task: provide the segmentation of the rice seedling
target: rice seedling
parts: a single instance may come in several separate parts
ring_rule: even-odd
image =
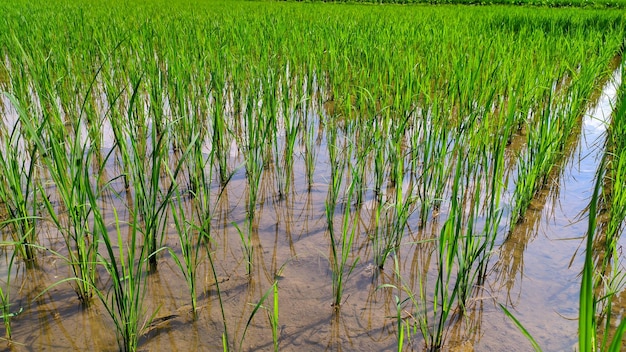
[[[252,242],[253,233],[259,194],[259,190],[266,160],[270,154],[266,148],[271,148],[272,143],[265,144],[272,131],[277,131],[274,125],[276,117],[274,93],[266,93],[260,88],[254,89],[250,88],[247,94],[243,121],[244,135],[239,142],[242,147],[245,161],[247,186],[246,219],[246,227],[244,232],[236,225],[246,257],[246,272],[250,275],[252,268],[252,261],[254,249]],[[261,86],[260,81],[253,84]]]
[[[224,352],[230,351],[230,343],[228,331],[228,327],[222,295],[220,288],[219,281],[215,265],[214,259],[209,247],[205,246],[207,253],[207,257],[209,261],[212,275],[215,283],[222,321],[224,329],[222,333],[222,343]],[[209,234],[205,232],[200,233],[208,240],[210,240]]]
[[[338,235],[335,231],[334,225],[329,225],[329,235],[331,242],[331,264],[333,279],[333,306],[337,309],[342,305],[343,291],[345,287],[345,282],[351,274],[359,260],[358,256],[349,263],[353,244],[355,239],[357,224],[356,226],[357,217],[351,214],[349,205],[344,206],[341,231]],[[353,187],[351,184],[348,188],[349,193],[353,192]],[[330,212],[331,206],[327,210],[327,217],[331,217]],[[348,205],[352,196],[347,196]]]
[[[271,313],[268,310],[268,318],[270,322],[272,333],[272,337],[274,349],[275,352],[279,351],[279,306],[278,285],[278,281],[275,281],[275,283],[273,286],[273,307]]]
[[[328,194],[325,204],[325,210],[327,225],[330,241],[330,253],[329,260],[331,265],[332,277],[333,299],[332,305],[337,309],[341,306],[345,279],[349,277],[357,262],[358,258],[349,264],[348,261],[350,257],[352,246],[355,238],[357,217],[352,215],[351,208],[351,202],[354,190],[354,183],[350,183],[345,192],[344,209],[340,231],[336,231],[334,219],[340,193],[342,189],[343,177],[345,170],[345,158],[338,154],[341,148],[338,139],[337,133],[332,127],[328,132],[327,136],[331,178],[329,183]],[[353,146],[349,145],[350,151]]]
[[[54,183],[56,191],[63,205],[67,211],[67,221],[62,218],[57,212],[52,204],[49,196],[43,197],[43,201],[53,222],[62,234],[68,251],[66,259],[74,274],[75,278],[72,283],[80,301],[85,304],[89,303],[93,293],[93,285],[96,273],[98,240],[98,232],[89,229],[89,222],[91,211],[87,197],[87,193],[91,187],[88,168],[91,152],[87,141],[82,143],[79,128],[75,124],[74,139],[68,142],[69,146],[59,142],[60,136],[65,133],[57,110],[55,115],[48,115],[41,127],[35,127],[31,119],[15,100],[15,106],[19,113],[24,130],[39,150],[43,150],[48,156],[43,160]],[[55,110],[49,110],[54,114]],[[42,127],[46,133],[42,133]]]
[[[488,261],[498,232],[501,211],[498,200],[503,186],[500,180],[502,176],[501,156],[506,140],[502,138],[495,140],[493,144],[485,145],[476,142],[482,138],[480,132],[474,137],[476,141],[469,140],[458,145],[469,145],[471,149],[458,148],[454,162],[454,174],[447,220],[441,228],[437,242],[437,271],[431,303],[426,277],[418,277],[418,292],[416,293],[406,284],[400,275],[396,258],[395,271],[401,286],[381,285],[400,290],[408,295],[406,299],[398,302],[398,305],[412,304],[417,312],[423,312],[413,318],[415,329],[421,332],[427,348],[436,349],[443,347],[450,316],[465,313],[476,284],[480,284],[484,279]],[[487,195],[485,211],[480,198]],[[485,172],[478,165],[489,166],[489,172]],[[478,223],[479,218],[484,219],[484,223]],[[404,329],[399,325],[399,335]]]
[[[462,294],[461,290],[468,288],[461,285],[465,280],[462,275],[467,275],[467,266],[464,268],[466,272],[459,268],[458,278],[455,281],[452,275],[456,258],[462,261],[462,257],[458,257],[458,253],[462,253],[459,248],[463,242],[464,233],[461,198],[462,193],[461,186],[461,177],[463,165],[462,161],[457,163],[453,184],[453,189],[451,198],[450,215],[442,227],[438,239],[438,247],[437,276],[435,284],[433,308],[434,319],[436,320],[435,327],[428,337],[430,339],[426,346],[437,348],[443,345],[443,341],[445,329],[445,324],[449,316],[453,311],[455,302],[458,296]]]
[[[274,165],[278,199],[283,199],[286,195],[291,175],[288,170],[286,161],[293,156],[293,149],[289,150],[289,143],[286,129],[289,117],[286,116],[284,111],[281,115],[279,109],[284,104],[279,104],[279,100],[283,100],[280,94],[289,95],[282,90],[283,86],[277,72],[270,68],[266,74],[260,74],[263,79],[258,89],[259,93],[258,102],[260,106],[257,119],[263,124],[256,127],[249,128],[248,131],[254,133],[258,129],[259,136],[248,140],[248,145],[257,144],[261,154],[260,159],[262,159],[265,168],[271,164]],[[259,137],[272,138],[264,145],[256,141]],[[282,140],[287,144],[283,148],[279,147]],[[251,121],[248,120],[246,124],[249,126]],[[260,68],[266,65],[261,63]],[[292,112],[288,111],[286,113],[289,114]],[[288,153],[292,155],[287,156]]]
[[[398,333],[398,344],[397,351],[400,352],[403,350],[405,336],[409,329],[407,325],[402,318],[402,306],[399,298],[395,295],[396,309],[396,317]]]
[[[307,113],[306,121],[304,127],[303,140],[304,138],[304,148],[305,170],[308,189],[310,192],[314,181],[315,168],[317,157],[317,151],[319,148],[319,143],[316,147],[316,141],[321,140],[316,137],[316,131],[321,130],[317,125],[316,120]]]
[[[611,8],[620,9],[626,7],[625,3],[621,1],[600,0],[598,1],[571,1],[555,0],[549,1],[527,0],[518,0],[514,1],[510,0],[498,0],[487,2],[475,0],[454,0],[456,1],[444,0],[429,1],[423,0],[365,0],[359,2],[364,3],[387,4],[401,4],[405,5],[410,4],[428,4],[433,5],[453,4],[476,5],[492,5],[496,4],[503,5],[519,5],[545,7],[552,7],[556,8],[563,7],[592,8]],[[339,0],[316,0],[320,2],[344,2]]]
[[[80,301],[84,304],[88,304],[92,296],[96,274],[99,233],[95,228],[90,228],[90,221],[92,210],[88,198],[88,193],[92,192],[91,176],[89,168],[93,150],[90,141],[82,136],[80,112],[78,118],[71,122],[70,138],[64,143],[60,143],[67,132],[60,110],[48,109],[41,127],[36,127],[31,119],[22,113],[21,118],[27,132],[38,146],[46,155],[43,161],[54,184],[54,189],[63,207],[55,207],[52,203],[50,194],[42,198],[51,220],[62,234],[68,253],[66,259],[74,274],[73,285]],[[54,94],[53,92],[46,92],[43,86],[41,93]],[[67,214],[60,214],[61,209],[65,210]]]
[[[407,227],[409,223],[409,219],[413,212],[416,199],[412,191],[413,185],[410,181],[405,191],[405,185],[401,183],[396,186],[393,192],[395,195],[389,195],[395,198],[393,202],[389,202],[385,204],[378,203],[375,210],[376,226],[376,233],[374,238],[375,262],[379,269],[383,269],[385,261],[391,253],[399,251]],[[404,172],[403,163],[404,165],[403,156],[395,159],[397,164],[394,168],[395,177],[399,179],[403,178]],[[380,224],[380,217],[384,210],[383,218],[383,225]]]
[[[431,210],[438,211],[442,200],[444,188],[450,172],[450,166],[445,162],[451,146],[448,140],[448,133],[446,127],[442,125],[443,121],[436,120],[433,118],[424,117],[419,119],[416,133],[413,134],[412,143],[414,147],[414,165],[420,165],[420,169],[412,171],[418,176],[418,195],[420,202],[420,226],[423,227],[426,223],[431,213]]]
[[[229,174],[227,161],[228,159],[228,131],[226,123],[224,119],[220,95],[221,90],[216,90],[216,100],[214,104],[215,109],[213,123],[213,140],[212,144],[216,147],[216,157],[219,167],[219,173],[221,182],[225,183]]]
[[[394,274],[397,278],[399,284],[383,284],[378,286],[377,289],[390,288],[398,291],[398,295],[395,296],[396,315],[395,319],[397,324],[398,351],[402,349],[404,345],[405,332],[409,332],[406,337],[410,342],[410,333],[416,333],[418,329],[426,341],[426,348],[432,348],[429,344],[431,335],[428,315],[426,310],[421,308],[425,307],[426,301],[424,286],[420,277],[420,287],[418,295],[412,290],[400,274],[400,269],[397,256],[393,256],[394,260]],[[409,311],[410,307],[406,305],[411,305],[417,309],[417,313],[413,314],[410,318],[405,320],[401,313],[404,311]],[[404,299],[400,299],[403,292],[408,296]]]
[[[22,259],[29,263],[36,258],[35,248],[29,245],[37,243],[37,236],[36,227],[38,219],[39,197],[39,188],[36,182],[36,163],[38,155],[37,144],[33,143],[26,143],[20,131],[18,119],[10,131],[3,128],[2,137],[3,141],[0,154],[0,172],[4,177],[0,189],[0,200],[6,209],[7,214],[11,221],[5,224],[11,228],[12,239],[16,242],[16,249]]]
[[[173,195],[174,183],[172,182],[166,191],[162,192],[160,178],[163,168],[167,167],[164,163],[164,154],[166,150],[166,134],[161,131],[156,121],[152,121],[150,135],[152,147],[151,153],[147,155],[145,141],[140,137],[145,136],[142,131],[146,123],[141,117],[130,114],[128,119],[129,125],[129,136],[139,136],[139,138],[127,138],[130,142],[130,148],[129,152],[131,161],[128,165],[131,182],[131,186],[135,193],[136,198],[134,206],[136,207],[135,211],[140,214],[140,218],[144,225],[144,240],[150,263],[151,270],[155,270],[157,263],[156,253],[164,231],[168,204],[170,199]],[[143,167],[148,159],[148,171]]]
[[[374,149],[375,153],[374,160],[374,193],[377,198],[377,202],[380,204],[383,200],[383,192],[382,190],[385,178],[385,157],[384,146],[385,140],[381,133],[379,129],[375,129],[374,136]]]
[[[338,170],[332,173],[331,180],[331,184],[329,188],[329,195],[326,202],[326,216],[330,241],[330,260],[332,275],[333,301],[332,306],[338,310],[342,303],[343,293],[345,286],[345,282],[351,274],[359,260],[358,257],[349,262],[351,257],[352,248],[356,235],[358,215],[352,214],[351,208],[351,202],[354,190],[354,185],[351,181],[346,190],[345,202],[340,231],[336,231],[334,219],[337,201],[337,197],[341,188],[343,171]]]
[[[252,225],[247,225],[247,230],[249,231],[244,232],[234,221],[232,224],[235,228],[239,236],[242,246],[242,251],[245,258],[244,258],[246,266],[246,273],[249,275],[252,271],[253,258],[254,252],[254,246],[252,242]],[[252,221],[248,218],[247,221],[249,223]]]
[[[178,185],[175,189],[175,193],[172,212],[176,231],[181,249],[180,257],[172,248],[167,248],[173,259],[183,274],[189,290],[193,315],[197,318],[197,281],[198,267],[202,261],[202,255],[205,246],[209,256],[211,256],[208,243],[211,239],[211,222],[213,218],[213,205],[211,199],[211,167],[206,166],[211,165],[214,155],[213,149],[207,158],[202,154],[202,147],[199,142],[203,138],[199,138],[197,143],[193,144],[186,164],[189,168],[188,175],[190,179],[189,196],[193,199],[191,210],[185,206],[187,202]],[[222,189],[214,203],[219,202],[226,184],[222,184]],[[190,126],[194,131],[197,126]],[[216,286],[218,282],[216,277]]]
[[[173,217],[176,231],[178,235],[181,252],[182,261],[172,248],[167,248],[172,258],[183,274],[189,290],[193,315],[196,317],[197,311],[197,270],[200,263],[200,254],[203,252],[202,247],[204,243],[204,239],[196,234],[192,225],[186,217],[187,209],[185,209],[183,199],[178,189],[175,194],[174,202]]]
[[[184,162],[199,135],[197,134],[189,136],[189,142],[177,163],[172,167],[166,162],[168,153],[167,140],[171,126],[163,121],[161,126],[157,120],[151,122],[149,135],[151,151],[148,151],[146,143],[141,136],[145,136],[144,131],[147,124],[144,117],[137,111],[136,106],[140,104],[138,100],[139,88],[143,77],[138,77],[133,86],[133,91],[128,104],[126,125],[111,120],[117,146],[124,160],[125,176],[130,187],[135,197],[133,212],[139,213],[143,226],[141,227],[145,243],[151,270],[157,270],[157,259],[156,255],[164,234],[169,204],[175,193],[177,185],[175,181],[184,166]],[[163,184],[160,177],[164,172],[169,182]]]
[[[291,181],[288,179],[292,176],[287,169],[285,161],[287,157],[287,151],[283,148],[279,147],[281,138],[280,129],[277,124],[269,128],[274,131],[273,134],[273,142],[271,143],[273,146],[273,163],[274,167],[276,184],[277,194],[279,199],[284,199],[287,191],[287,184]],[[280,150],[283,150],[282,154]]]
[[[276,94],[281,102],[279,111],[276,111],[276,119],[269,119],[276,124],[272,126],[273,132],[274,160],[276,173],[279,198],[284,198],[286,194],[290,192],[293,181],[293,173],[294,153],[296,142],[302,128],[302,120],[305,113],[301,111],[302,107],[307,105],[302,101],[298,101],[296,88],[298,83],[301,83],[299,79],[290,77],[290,73],[288,70],[285,74],[279,78],[280,84],[278,84],[280,90]],[[280,147],[280,140],[285,144]],[[271,108],[269,114],[274,113]],[[264,99],[264,104],[269,99]],[[273,84],[271,80],[268,84]],[[275,99],[270,99],[270,103]]]
[[[266,311],[271,330],[272,337],[273,349],[275,352],[279,351],[279,306],[278,283],[278,279],[275,279],[273,283],[257,303],[253,305],[253,309],[246,323],[240,342],[239,349],[241,350],[246,333],[252,322],[252,321],[259,309]],[[272,294],[272,307],[268,307],[264,305],[270,294]],[[284,264],[278,272],[280,273],[284,267]]]
[[[179,188],[176,188],[175,206],[173,210],[173,216],[180,243],[182,260],[170,249],[168,249],[178,267],[182,271],[189,289],[193,314],[197,319],[197,281],[198,267],[203,259],[202,254],[203,249],[206,254],[214,281],[224,329],[222,336],[222,343],[224,351],[230,350],[230,342],[228,332],[228,328],[220,286],[220,281],[218,277],[214,261],[214,254],[211,250],[211,243],[215,240],[212,236],[212,222],[214,215],[214,205],[218,203],[225,193],[226,183],[220,182],[221,188],[216,200],[212,203],[210,183],[212,169],[206,165],[212,165],[216,150],[213,148],[206,159],[202,152],[202,147],[200,143],[195,143],[188,160],[191,164],[189,176],[193,185],[190,190],[190,195],[194,201],[192,205],[194,209],[190,211],[184,207],[185,202]],[[187,216],[191,212],[194,216]],[[226,181],[230,180],[232,173]]]
[[[379,202],[378,201],[375,205],[373,219],[374,222],[373,227],[372,241],[374,254],[374,263],[379,269],[383,269],[385,261],[392,252],[394,248],[392,245],[392,241],[388,241],[386,235],[387,233],[386,228],[391,226],[384,222],[384,218],[381,222],[381,216],[384,216],[383,212],[387,206]]]
[[[624,90],[622,86],[618,92],[617,103],[613,111],[613,119],[607,137],[607,147],[597,174],[597,179],[589,209],[589,220],[585,258],[585,266],[583,270],[583,280],[581,286],[581,319],[584,313],[587,320],[589,314],[593,314],[594,321],[590,325],[603,333],[601,341],[598,337],[599,332],[588,332],[590,323],[580,325],[579,329],[585,329],[585,337],[601,347],[598,349],[616,351],[621,349],[622,337],[626,329],[626,323],[622,320],[616,328],[612,325],[614,320],[613,301],[626,285],[626,280],[621,263],[617,243],[625,215],[623,208],[624,199],[622,187],[625,170],[620,161],[616,158],[624,154],[624,123],[623,118],[625,110],[624,103]],[[594,247],[597,240],[601,240],[605,243],[600,252]],[[601,220],[600,215],[606,211],[608,206],[608,217]],[[590,285],[593,296],[593,302],[589,296]],[[622,61],[622,80],[624,74]],[[595,254],[602,259],[593,258]],[[583,306],[588,312],[583,312]],[[604,326],[598,327],[603,322]]]
[[[145,251],[145,246],[141,246],[138,242],[139,237],[138,218],[136,212],[128,225],[128,236],[123,236],[121,224],[115,209],[114,213],[115,237],[111,236],[108,231],[99,210],[94,210],[94,225],[102,230],[102,242],[105,247],[105,253],[100,255],[99,263],[103,265],[111,278],[112,285],[109,292],[104,292],[100,290],[96,290],[97,295],[114,323],[118,340],[118,345],[121,351],[137,351],[138,343],[143,329],[147,327],[155,316],[157,311],[153,312],[149,317],[145,315],[143,303],[147,289],[145,277],[147,270],[147,255]],[[90,193],[89,198],[94,206],[96,201],[95,194]]]
[[[56,189],[68,213],[68,220],[67,224],[55,211],[49,200],[44,201],[52,220],[63,234],[68,250],[68,260],[77,279],[75,283],[75,289],[81,302],[88,303],[93,294],[93,286],[95,282],[99,239],[99,230],[90,227],[90,219],[92,211],[87,195],[91,188],[91,176],[88,169],[92,154],[91,149],[86,144],[80,145],[80,136],[76,136],[69,150],[69,155],[66,148],[61,144],[50,143],[51,147],[49,152],[52,159],[46,159],[52,161],[49,165],[49,169],[55,184]]]
[[[526,329],[522,324],[506,307],[501,304],[499,304],[499,306],[504,312],[507,317],[512,320],[515,325],[530,342],[534,350],[534,351],[538,352],[542,351],[541,347],[533,337]]]
[[[302,128],[302,118],[303,114],[301,106],[306,106],[302,98],[298,100],[298,97],[290,98],[290,90],[295,90],[298,86],[298,84],[302,85],[299,78],[294,79],[293,88],[289,85],[289,73],[286,73],[282,81],[282,95],[283,106],[282,115],[284,119],[285,136],[284,159],[284,168],[286,173],[285,180],[285,193],[289,192],[292,186],[293,164],[294,151],[297,138]],[[290,105],[293,104],[296,99],[295,106]]]
[[[5,330],[5,340],[11,341],[12,337],[11,326],[11,319],[22,311],[23,307],[18,311],[14,311],[11,306],[11,276],[13,272],[13,266],[16,257],[17,251],[13,251],[10,256],[7,268],[7,275],[6,280],[4,283],[4,287],[0,287],[0,312],[3,322]],[[10,247],[22,245],[21,242],[0,242],[0,246],[5,247],[10,246]]]

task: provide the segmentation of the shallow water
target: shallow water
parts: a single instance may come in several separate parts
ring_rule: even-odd
[[[372,244],[369,238],[373,227],[373,193],[367,191],[356,229],[357,236],[350,255],[350,262],[359,259],[352,273],[346,280],[342,306],[338,312],[332,305],[332,274],[329,263],[331,251],[325,211],[330,170],[325,138],[321,138],[312,188],[307,187],[304,158],[295,158],[292,191],[279,198],[271,165],[263,171],[252,240],[254,251],[251,275],[246,275],[240,238],[234,223],[242,229],[246,227],[247,180],[243,168],[237,170],[215,207],[212,231],[212,249],[232,348],[247,350],[271,350],[273,346],[266,311],[260,310],[245,330],[251,311],[278,277],[279,292],[279,341],[281,350],[379,351],[396,349],[397,343],[395,296],[402,293],[380,285],[401,285],[393,270],[393,260],[389,257],[382,272],[374,265]],[[616,72],[605,88],[597,104],[583,120],[580,134],[550,184],[533,202],[524,221],[509,234],[503,223],[484,287],[477,288],[465,317],[453,317],[447,331],[445,349],[463,351],[488,350],[528,351],[531,346],[496,304],[506,304],[545,350],[572,350],[576,343],[578,296],[582,263],[581,246],[587,225],[583,213],[589,201],[605,133],[620,73]],[[71,271],[59,257],[43,251],[35,269],[26,269],[23,263],[16,263],[11,278],[11,299],[14,311],[24,310],[13,319],[13,340],[10,350],[117,350],[113,324],[100,302],[82,308],[69,284],[58,281],[71,276]],[[158,272],[147,275],[146,317],[156,311],[154,324],[147,327],[140,343],[140,350],[208,351],[221,350],[223,326],[215,281],[206,258],[199,264],[198,315],[195,321],[191,313],[189,296],[184,278],[168,253],[162,252],[159,258]],[[418,228],[415,214],[410,220],[401,250],[397,254],[399,270],[408,286],[415,288],[417,275],[432,266],[435,243],[427,241],[437,236],[442,225],[435,214],[424,228]],[[119,180],[101,203],[108,221],[112,221],[114,207],[123,221],[128,219],[124,187]],[[43,223],[42,245],[62,251],[64,241],[49,224]],[[180,253],[173,221],[170,215],[164,244]],[[230,154],[234,165],[242,164],[243,158],[234,142]],[[421,350],[421,335],[415,332],[410,349]],[[7,277],[8,261],[4,252],[0,277]],[[112,146],[110,127],[105,126],[105,147]],[[101,269],[99,287],[108,288],[107,275]],[[335,221],[340,224],[344,205],[338,205]],[[113,162],[105,172],[114,175],[118,173]],[[416,313],[408,310],[401,313],[406,317]],[[220,190],[215,185],[212,194],[216,197]],[[15,115],[9,108],[4,116]],[[432,281],[434,272],[425,274]],[[296,152],[304,153],[302,145]],[[514,183],[514,174],[508,181]]]

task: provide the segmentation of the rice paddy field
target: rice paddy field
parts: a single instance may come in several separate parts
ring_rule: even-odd
[[[0,3],[0,307],[4,337],[0,345],[10,351],[120,350],[125,351],[318,351],[530,351],[619,351],[626,326],[626,281],[622,237],[626,215],[626,90],[623,86],[626,15],[610,2],[573,7],[360,4],[187,0],[34,1],[7,0]]]

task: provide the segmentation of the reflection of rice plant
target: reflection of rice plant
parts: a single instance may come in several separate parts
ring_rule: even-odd
[[[607,274],[603,266],[599,267],[600,271],[594,270],[594,238],[597,232],[597,228],[600,194],[606,166],[606,159],[603,159],[599,167],[592,197],[588,209],[588,226],[586,236],[585,258],[582,273],[579,300],[580,305],[579,312],[578,346],[581,351],[607,351],[616,352],[621,351],[622,339],[626,331],[626,320],[622,319],[617,327],[613,328],[612,304],[616,294],[622,291],[626,285],[626,274],[621,270],[617,259],[613,258],[613,270]],[[542,350],[531,335],[506,307],[500,304],[500,306],[506,314],[530,341],[536,351]],[[599,331],[603,332],[599,336]],[[604,322],[604,326],[600,325]]]

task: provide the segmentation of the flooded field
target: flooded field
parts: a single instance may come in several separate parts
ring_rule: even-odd
[[[544,351],[573,351],[583,339],[581,301],[597,298],[592,316],[599,337],[614,335],[624,311],[622,256],[624,213],[622,150],[623,121],[622,56],[625,22],[611,11],[503,8],[345,6],[320,4],[203,3],[193,10],[179,2],[175,11],[129,3],[144,14],[126,18],[124,5],[108,8],[58,1],[64,11],[55,17],[16,4],[0,27],[10,33],[0,38],[0,76],[2,128],[0,132],[0,210],[3,240],[0,244],[0,307],[7,350],[82,350],[387,351],[391,350],[528,351],[534,347],[515,323],[516,318]],[[382,14],[395,14],[394,21],[383,20]],[[70,30],[68,38],[50,34]],[[36,26],[19,27],[23,20]]]

